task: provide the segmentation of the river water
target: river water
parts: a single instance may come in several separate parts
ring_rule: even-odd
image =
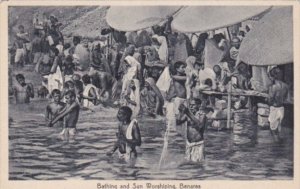
[[[44,180],[107,179],[114,180],[118,179],[159,180],[171,179],[216,180],[266,180],[293,179],[293,132],[289,128],[284,128],[285,142],[281,144],[274,143],[268,130],[257,130],[257,143],[250,145],[234,145],[234,133],[230,131],[218,131],[207,129],[205,136],[205,144],[206,160],[201,164],[188,163],[184,161],[185,143],[183,137],[175,133],[170,133],[168,149],[165,161],[161,168],[158,167],[164,142],[165,123],[163,119],[156,119],[144,118],[139,121],[143,145],[138,149],[138,159],[134,167],[130,167],[115,156],[109,158],[104,154],[112,148],[117,130],[116,109],[100,107],[95,113],[87,112],[81,112],[78,125],[78,132],[74,139],[62,139],[58,135],[62,128],[49,128],[45,126],[43,114],[47,102],[39,100],[27,105],[18,105],[10,104],[9,109],[10,120],[9,131],[9,180]]]

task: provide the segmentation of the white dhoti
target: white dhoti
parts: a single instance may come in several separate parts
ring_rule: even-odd
[[[25,53],[26,53],[24,49],[17,49],[16,52],[15,57],[15,61],[16,63],[24,60]]]
[[[270,124],[270,128],[271,130],[275,130],[278,129],[278,131],[281,131],[281,123],[283,119],[284,115],[284,107],[278,107],[270,106],[270,112],[268,120],[269,120]]]
[[[186,141],[186,150],[185,155],[186,160],[194,162],[199,162],[203,161],[205,157],[204,152],[204,141],[195,142],[189,143],[191,142]]]

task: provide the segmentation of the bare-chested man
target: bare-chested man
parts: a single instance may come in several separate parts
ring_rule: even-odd
[[[201,102],[200,100],[196,100],[192,99],[189,104],[189,108],[188,109],[185,105],[181,104],[179,108],[180,114],[179,118],[177,120],[177,124],[182,124],[186,122],[187,124],[187,128],[186,153],[186,157],[187,161],[200,162],[204,160],[204,134],[205,126],[207,118],[205,112],[199,109]]]
[[[66,103],[61,102],[61,93],[58,89],[54,89],[51,93],[51,95],[53,99],[53,101],[48,104],[46,108],[46,113],[45,118],[47,122],[51,122],[51,120],[57,116],[60,111],[64,108],[65,104]],[[63,126],[63,120],[61,119],[53,126]]]
[[[65,93],[66,105],[64,109],[58,113],[58,114],[54,119],[49,122],[48,126],[51,127],[62,118],[64,119],[64,128],[62,132],[61,131],[61,135],[69,135],[74,136],[76,132],[76,127],[79,115],[80,107],[80,106],[76,101],[76,96],[74,91],[69,91]]]
[[[287,84],[283,82],[280,78],[282,73],[281,74],[281,70],[277,67],[274,68],[269,71],[269,76],[273,83],[269,88],[269,98],[270,112],[269,117],[270,127],[271,131],[275,138],[275,140],[279,141],[281,140],[279,135],[281,131],[281,123],[284,117],[284,103],[287,99],[288,97],[288,93],[289,89]]]
[[[186,64],[183,62],[179,61],[174,64],[174,73],[176,73],[170,77],[172,77],[172,81],[169,89],[166,96],[167,103],[166,105],[166,109],[167,127],[172,130],[176,130],[176,126],[178,126],[178,124],[176,124],[176,118],[179,114],[179,106],[186,103],[187,93],[185,85],[187,77],[186,76],[185,72]]]

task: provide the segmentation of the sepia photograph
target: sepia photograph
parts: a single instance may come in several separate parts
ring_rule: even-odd
[[[8,181],[24,181],[97,180],[94,189],[115,188],[113,182],[105,185],[102,181],[120,180],[124,181],[167,180],[220,181],[293,181],[295,177],[295,148],[294,92],[294,6],[289,5],[123,5],[70,5],[61,6],[45,5],[7,6],[7,62],[0,62],[7,65],[7,90],[8,118],[7,133]],[[202,188],[197,185],[176,185],[170,182],[161,185],[127,186],[135,189]]]

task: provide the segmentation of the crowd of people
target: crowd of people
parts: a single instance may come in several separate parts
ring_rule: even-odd
[[[123,32],[108,28],[102,30],[100,35],[105,36],[107,40],[89,41],[84,44],[81,36],[73,36],[72,43],[67,43],[60,29],[62,25],[53,14],[46,22],[34,22],[33,38],[28,35],[22,25],[18,27],[19,31],[16,35],[14,46],[11,50],[12,54],[11,64],[17,67],[21,67],[31,62],[35,65],[35,72],[43,77],[38,93],[51,93],[46,96],[52,101],[46,107],[46,120],[48,126],[59,126],[63,128],[62,135],[75,135],[80,110],[96,111],[95,106],[108,106],[119,107],[117,118],[120,122],[115,147],[106,155],[111,155],[118,149],[119,153],[130,159],[137,156],[136,147],[141,145],[141,136],[138,124],[138,118],[145,116],[156,117],[165,116],[167,120],[167,128],[172,130],[183,124],[187,126],[186,133],[187,138],[186,151],[187,160],[198,162],[204,160],[204,133],[207,123],[209,111],[216,115],[226,106],[228,98],[223,95],[208,95],[200,91],[216,91],[223,93],[230,91],[252,90],[251,81],[251,70],[250,66],[239,60],[239,46],[245,36],[250,29],[246,27],[246,31],[242,31],[239,27],[229,33],[231,40],[222,33],[206,32],[192,36],[171,31],[172,16],[161,26],[154,26],[150,29],[134,32]],[[273,67],[269,72],[273,82],[269,91],[264,91],[270,94],[268,99],[272,108],[269,118],[272,130],[277,131],[280,127],[280,123],[283,117],[283,102],[287,98],[288,86],[281,80],[282,72],[279,68]],[[14,92],[17,103],[29,103],[34,96],[34,85],[25,82],[23,74],[17,74]],[[222,53],[222,59],[212,67],[206,67],[205,60],[205,46],[209,42]],[[234,109],[249,108],[254,102],[243,96],[233,96],[232,101]],[[217,116],[210,118],[218,128],[221,123]],[[196,43],[192,44],[191,37],[197,37]]]

